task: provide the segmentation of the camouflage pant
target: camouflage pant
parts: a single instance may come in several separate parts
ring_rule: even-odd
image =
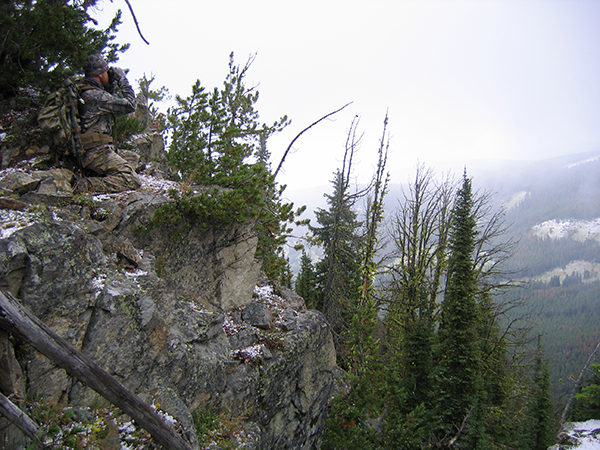
[[[92,177],[86,178],[91,184],[90,192],[119,192],[127,190],[137,189],[140,185],[140,181],[135,171],[128,161],[117,154],[113,145],[102,145],[85,151],[81,161],[83,168],[90,170],[99,175],[98,177]]]

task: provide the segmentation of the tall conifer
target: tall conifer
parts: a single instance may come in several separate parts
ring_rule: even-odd
[[[438,392],[438,418],[440,427],[438,438],[443,441],[454,441],[469,433],[470,424],[469,419],[479,415],[479,395],[482,389],[481,370],[481,351],[478,333],[479,319],[479,310],[476,299],[477,289],[473,258],[477,224],[472,211],[473,199],[471,181],[464,173],[462,187],[458,192],[452,214],[446,292],[441,306],[442,312],[442,322],[440,328]]]
[[[541,337],[538,337],[537,349],[535,359],[532,398],[530,402],[529,423],[527,429],[529,435],[528,446],[533,450],[545,450],[552,444],[554,436],[552,423],[553,417],[552,411],[553,411],[550,395],[550,391],[549,372],[547,362],[543,360],[541,341]]]

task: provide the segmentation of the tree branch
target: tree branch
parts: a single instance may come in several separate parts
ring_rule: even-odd
[[[136,17],[133,9],[129,1],[130,0],[125,0],[125,1],[128,6],[132,16],[137,29],[138,33],[143,41],[148,45],[150,45],[150,43],[146,40],[142,34],[138,21]]]
[[[316,125],[325,119],[339,112],[345,108],[353,102],[350,102],[338,109],[322,117],[304,129],[299,133],[295,137],[288,146],[278,166],[273,175],[273,179],[275,179],[283,164],[288,154],[296,140],[304,133],[314,126]]]
[[[561,429],[565,421],[567,416],[576,392],[582,380],[584,374],[594,359],[597,353],[600,349],[600,340],[597,345],[590,355],[588,359],[580,373],[576,381],[569,398],[566,404],[561,417],[559,425],[559,429]]]

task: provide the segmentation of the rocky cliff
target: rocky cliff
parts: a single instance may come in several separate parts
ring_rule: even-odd
[[[0,246],[0,289],[9,292],[49,327],[115,377],[122,384],[172,419],[190,443],[200,448],[229,441],[234,448],[279,449],[318,448],[335,367],[335,355],[329,325],[319,312],[305,310],[303,299],[260,278],[259,264],[254,258],[257,238],[251,224],[206,231],[193,228],[176,238],[165,228],[145,228],[157,207],[171,200],[165,190],[178,186],[159,177],[158,163],[150,163],[163,153],[158,135],[145,135],[136,144],[143,157],[138,170],[144,183],[139,190],[113,194],[72,196],[70,182],[73,175],[69,170],[49,165],[48,148],[2,147],[3,168],[0,174],[0,216],[2,223]],[[107,424],[103,429],[95,412],[107,402],[32,348],[4,333],[0,338],[0,390],[24,408],[42,398],[45,405],[60,405],[78,412],[71,417],[83,430],[77,438],[82,442],[102,441],[98,448],[119,448],[119,440],[132,443],[136,436],[120,428],[115,437]],[[3,442],[16,438],[10,432]]]

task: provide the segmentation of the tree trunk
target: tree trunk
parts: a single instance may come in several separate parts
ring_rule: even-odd
[[[8,293],[0,291],[0,327],[17,334],[30,343],[39,351],[84,384],[94,390],[131,417],[140,426],[149,432],[156,442],[170,450],[192,450],[192,446],[179,435],[146,403],[127,389],[105,371],[59,336],[32,314]]]

